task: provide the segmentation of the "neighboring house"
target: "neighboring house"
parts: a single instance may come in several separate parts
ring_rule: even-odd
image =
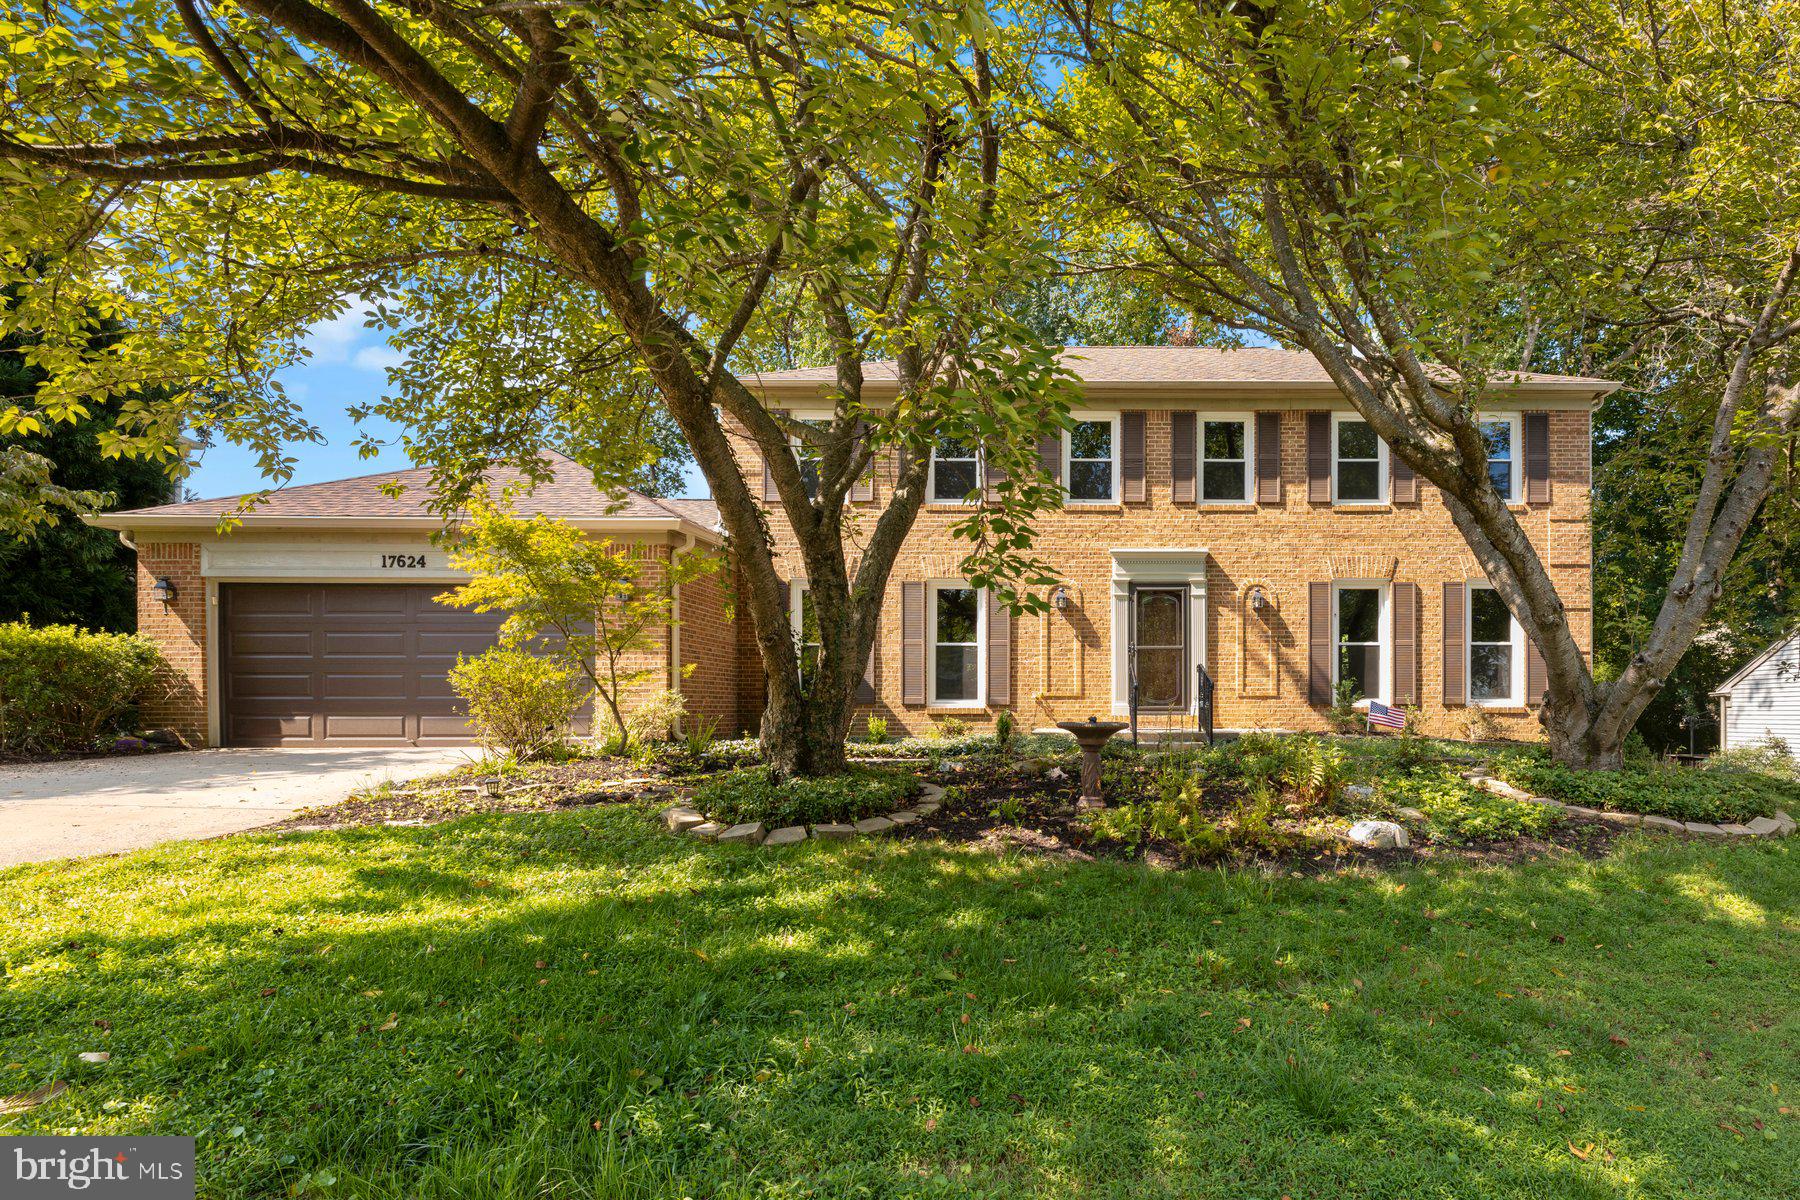
[[[1800,749],[1800,630],[1771,644],[1711,693],[1719,705],[1720,751],[1751,747],[1777,739],[1796,749]]]
[[[859,716],[883,715],[893,732],[921,732],[939,715],[982,724],[1008,709],[1028,728],[1127,711],[1134,678],[1141,712],[1175,720],[1196,709],[1199,667],[1214,681],[1218,726],[1320,729],[1339,681],[1388,704],[1415,706],[1429,731],[1536,737],[1543,664],[1486,581],[1436,492],[1389,455],[1309,354],[1269,349],[1093,347],[1068,352],[1086,393],[1073,430],[1039,446],[1047,470],[1069,491],[1066,508],[1039,518],[1037,553],[1063,575],[1047,615],[1014,617],[958,577],[964,549],[950,534],[986,473],[979,447],[942,443],[934,456],[928,502],[895,563]],[[382,493],[392,474],[283,490],[226,537],[213,528],[235,500],[176,505],[98,517],[139,547],[140,630],[162,642],[185,679],[180,700],[157,716],[215,744],[385,743],[466,738],[441,676],[455,655],[491,640],[495,620],[441,611],[429,599],[455,578],[427,536],[440,526],[421,506],[424,472],[407,471],[400,500]],[[1560,590],[1577,643],[1591,655],[1590,411],[1615,385],[1605,380],[1530,374],[1497,386],[1486,412],[1493,470]],[[764,678],[746,616],[731,624],[725,577],[683,587],[677,626],[665,636],[661,678],[724,731],[757,727]],[[534,506],[611,538],[638,540],[654,558],[722,542],[711,503],[632,497],[614,514],[573,463],[533,496]],[[796,417],[828,414],[835,371],[827,368],[750,376],[745,384]],[[805,578],[778,499],[764,486],[779,561],[789,567],[795,637],[804,643]],[[872,515],[890,494],[897,463],[886,456],[849,504]],[[892,367],[872,363],[864,397],[875,404],[894,387]],[[740,435],[734,445],[752,482],[762,473],[757,448]],[[176,589],[167,602],[154,591],[161,578]]]
[[[101,515],[90,522],[114,530],[138,552],[138,632],[158,642],[174,671],[173,686],[142,715],[147,724],[172,726],[202,745],[258,746],[455,744],[470,737],[445,675],[460,653],[473,655],[493,644],[502,616],[440,606],[432,599],[467,577],[449,568],[444,550],[430,540],[444,523],[428,511],[429,472],[415,469],[277,490],[231,533],[217,532],[220,516],[236,511],[238,498],[196,501]],[[611,501],[595,489],[588,471],[558,456],[553,477],[520,503],[520,510],[541,512],[639,550],[652,581],[672,555],[723,544],[711,501],[661,500],[630,493]],[[738,721],[733,631],[726,618],[728,578],[717,573],[683,585],[675,605],[679,620],[635,666],[652,670],[644,689],[680,687],[690,711],[733,729]],[[497,485],[518,479],[509,471],[493,477]]]

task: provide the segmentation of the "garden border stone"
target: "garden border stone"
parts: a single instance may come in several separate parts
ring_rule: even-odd
[[[821,823],[810,827],[798,825],[767,831],[761,821],[728,827],[710,820],[688,804],[676,804],[661,811],[659,815],[667,830],[721,843],[778,846],[794,845],[807,840],[842,841],[861,836],[877,836],[895,828],[911,824],[940,810],[944,793],[942,785],[920,780],[920,792],[922,799],[886,815],[870,817],[854,823]]]
[[[1757,817],[1746,823],[1715,824],[1702,822],[1684,822],[1665,817],[1612,810],[1601,810],[1563,803],[1552,798],[1534,795],[1490,776],[1483,767],[1463,772],[1462,778],[1471,785],[1504,797],[1560,809],[1571,815],[1626,826],[1646,826],[1665,831],[1712,838],[1742,838],[1788,836],[1800,828],[1789,814],[1780,810],[1771,817]]]

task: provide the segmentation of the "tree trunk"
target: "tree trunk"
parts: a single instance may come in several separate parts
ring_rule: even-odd
[[[1594,712],[1585,704],[1556,703],[1553,699],[1540,709],[1540,722],[1544,728],[1553,760],[1561,765],[1580,770],[1616,770],[1623,764],[1623,738],[1604,736],[1596,725]]]
[[[788,680],[771,675],[768,699],[761,719],[760,736],[763,758],[779,778],[840,774],[847,769],[846,748],[852,706],[849,692],[837,697],[824,696],[824,680],[817,681],[812,689],[803,690]]]

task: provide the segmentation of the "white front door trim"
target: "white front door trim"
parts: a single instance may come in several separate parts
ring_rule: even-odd
[[[1204,548],[1116,548],[1111,550],[1112,564],[1112,709],[1115,717],[1129,714],[1131,595],[1133,583],[1188,585],[1188,638],[1191,649],[1189,668],[1207,662],[1206,648],[1207,578],[1209,552]],[[1197,689],[1188,686],[1190,712],[1198,712]]]

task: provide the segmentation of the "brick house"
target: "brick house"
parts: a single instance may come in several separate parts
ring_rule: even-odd
[[[957,577],[963,551],[949,534],[985,478],[979,447],[942,443],[934,454],[927,501],[896,562],[858,718],[882,715],[893,732],[921,732],[940,716],[982,725],[1010,709],[1025,729],[1128,710],[1132,686],[1147,724],[1183,722],[1194,712],[1204,669],[1220,727],[1318,729],[1339,683],[1387,703],[1418,708],[1425,729],[1447,735],[1536,736],[1542,662],[1486,581],[1435,490],[1392,457],[1308,354],[1271,349],[1092,347],[1068,352],[1085,394],[1072,430],[1039,446],[1045,469],[1067,489],[1066,507],[1039,519],[1038,553],[1062,575],[1045,616],[1013,616]],[[225,536],[215,526],[236,499],[164,506],[97,517],[139,549],[140,630],[163,644],[181,684],[152,718],[212,744],[405,744],[467,737],[441,676],[456,654],[490,642],[496,621],[438,608],[429,599],[455,579],[429,536],[442,526],[423,507],[424,472],[408,471],[284,490]],[[1562,594],[1577,642],[1591,655],[1590,412],[1613,382],[1527,373],[1498,386],[1484,415],[1494,472]],[[762,672],[746,617],[734,621],[722,574],[682,587],[677,618],[649,665],[720,730],[754,729],[763,703]],[[571,462],[530,501],[599,535],[640,544],[647,565],[723,543],[711,502],[601,497]],[[830,413],[833,370],[812,368],[746,378],[769,404],[799,418]],[[765,487],[779,564],[794,564],[788,577],[796,639],[806,642],[805,578],[778,499]],[[892,486],[896,463],[887,459],[852,493],[851,507],[874,514]],[[748,479],[761,474],[759,451],[741,435],[734,440]],[[879,403],[892,371],[872,364],[865,397]]]

